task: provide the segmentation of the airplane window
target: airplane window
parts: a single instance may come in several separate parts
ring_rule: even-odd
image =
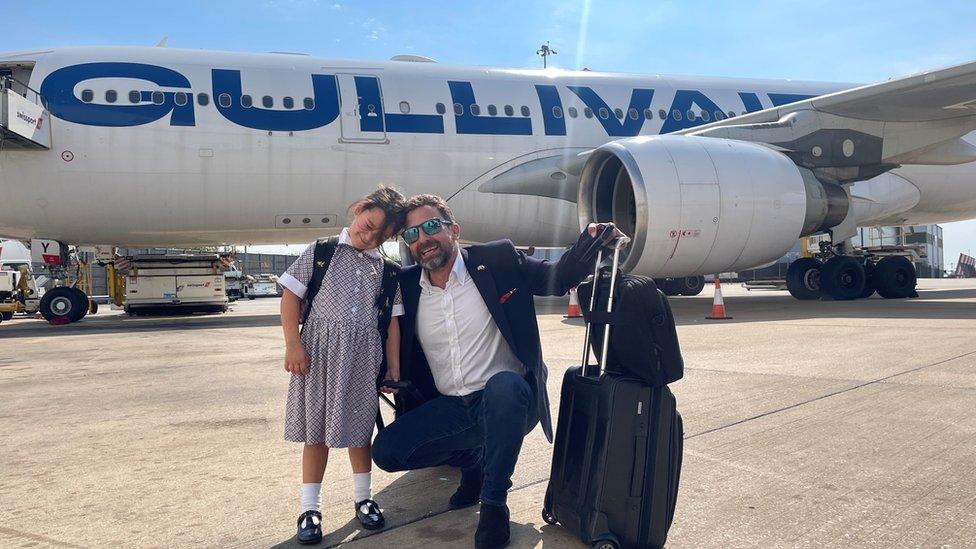
[[[571,118],[577,118],[578,114],[578,110],[574,107],[570,107],[567,109],[568,113]]]
[[[402,114],[407,114],[410,112],[410,106],[408,102],[406,101],[401,101],[399,104],[399,108]]]
[[[563,117],[563,113],[561,108],[558,106],[554,106],[552,109],[553,116],[558,119]]]
[[[435,107],[437,113],[442,115],[446,113],[446,108],[444,104],[442,103],[437,103]]]
[[[218,101],[219,105],[224,108],[228,108],[231,107],[232,99],[230,95],[226,93],[219,94]]]
[[[679,121],[682,119],[682,115],[680,111],[676,109],[672,111],[672,113],[674,120]]]
[[[593,116],[593,112],[591,108],[589,107],[585,107],[584,110],[584,116],[587,118],[592,118]]]
[[[649,108],[644,110],[644,118],[648,120],[653,119],[653,111]]]
[[[157,105],[162,105],[165,100],[165,96],[163,92],[159,91],[152,92],[152,102]]]
[[[248,108],[252,107],[253,103],[252,97],[249,95],[242,95],[240,101],[242,106],[246,108]]]
[[[463,106],[459,103],[454,103],[453,107],[455,115],[459,116],[463,115]]]
[[[476,116],[480,115],[480,106],[476,104],[473,104],[469,107],[471,114]]]
[[[92,90],[88,89],[82,91],[81,98],[83,102],[88,103],[92,102],[94,94]]]
[[[614,110],[614,112],[615,116],[619,119],[623,119],[624,115],[623,111],[619,108],[618,108]]]
[[[177,92],[174,96],[174,101],[177,106],[185,106],[188,102],[188,98],[186,92]]]
[[[706,111],[702,111],[701,113],[701,117],[703,121],[707,122],[710,120],[710,116],[708,112]]]
[[[691,110],[689,109],[686,113],[687,117],[689,121],[694,121],[696,118],[695,113]]]
[[[105,93],[105,101],[109,103],[115,103],[117,100],[117,91],[113,90],[107,90]]]
[[[731,118],[736,116],[736,113],[732,111],[729,111],[728,113],[728,117]]]
[[[514,114],[514,110],[512,106],[510,105],[505,105],[504,110],[506,116],[513,116]]]
[[[667,112],[663,109],[659,109],[658,114],[659,118],[662,120],[666,119],[667,117]]]
[[[272,108],[274,104],[274,101],[272,97],[268,96],[263,96],[262,99],[262,104],[264,108]]]
[[[609,116],[609,112],[607,108],[602,107],[598,110],[600,118],[606,120]]]
[[[314,110],[315,106],[315,102],[313,98],[307,97],[305,97],[303,103],[305,111],[306,110]]]
[[[139,91],[134,90],[129,92],[129,99],[130,103],[134,103],[132,104],[139,103],[141,100],[141,95]]]
[[[639,115],[637,110],[633,108],[632,108],[628,110],[629,116],[632,120],[637,120]]]
[[[495,105],[491,104],[489,105],[488,106],[488,114],[492,116],[496,116],[497,114],[497,108]]]
[[[197,94],[197,101],[199,105],[203,106],[207,106],[209,103],[209,98],[208,94],[204,93],[201,93]]]
[[[721,120],[725,118],[725,116],[723,112],[718,110],[714,112],[714,116],[716,120]]]
[[[530,116],[530,111],[528,107],[526,106],[522,106],[521,108],[521,112],[522,116],[526,117]]]
[[[284,108],[289,109],[293,109],[294,107],[294,100],[293,98],[289,96],[285,96],[282,101]]]

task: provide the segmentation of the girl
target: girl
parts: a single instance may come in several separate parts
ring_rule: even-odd
[[[330,448],[347,448],[353,471],[355,514],[365,529],[382,529],[385,521],[377,503],[371,499],[371,439],[377,408],[376,381],[385,351],[388,362],[388,379],[399,380],[399,329],[396,317],[403,314],[400,291],[397,287],[385,350],[378,331],[377,305],[384,265],[379,246],[402,228],[403,195],[391,188],[382,187],[349,207],[353,217],[349,227],[342,230],[319,291],[311,301],[308,318],[301,333],[299,327],[305,293],[313,272],[315,243],[311,244],[278,280],[284,289],[281,301],[281,319],[286,345],[285,370],[292,374],[287,399],[285,429],[285,440],[303,442],[301,514],[298,520],[298,541],[304,544],[319,543],[322,538],[320,504],[321,485]]]

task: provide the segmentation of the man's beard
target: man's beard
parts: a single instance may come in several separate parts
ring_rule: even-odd
[[[453,241],[449,244],[445,244],[435,243],[437,250],[432,257],[423,260],[418,257],[414,257],[422,267],[424,269],[428,271],[436,270],[445,265],[450,258],[453,246]],[[422,253],[428,249],[431,249],[429,247],[419,251]]]

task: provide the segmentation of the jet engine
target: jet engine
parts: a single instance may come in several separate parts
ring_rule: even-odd
[[[753,143],[727,139],[678,136],[633,137],[610,142],[591,152],[582,169],[577,206],[581,223],[612,221],[634,239],[623,260],[623,269],[634,273],[658,277],[684,276],[742,270],[776,260],[787,252],[801,236],[822,232],[843,222],[850,207],[849,194],[839,185],[819,182],[808,170],[796,166],[789,158],[773,149]]]

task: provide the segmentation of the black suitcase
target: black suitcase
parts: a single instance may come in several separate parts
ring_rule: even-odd
[[[604,372],[599,365],[569,368],[563,380],[550,478],[544,502],[543,519],[550,524],[558,523],[576,534],[585,542],[601,549],[663,547],[673,519],[677,495],[683,447],[683,426],[673,395],[667,386],[652,386],[635,377]],[[605,364],[609,329],[603,332],[600,364]],[[588,364],[589,325],[584,346],[583,364]],[[616,273],[617,255],[615,251],[613,273]]]

